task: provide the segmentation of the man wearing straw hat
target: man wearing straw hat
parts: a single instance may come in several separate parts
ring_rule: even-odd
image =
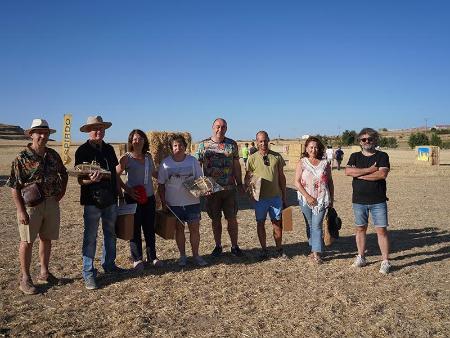
[[[6,184],[11,188],[13,199],[16,206],[20,238],[19,251],[19,257],[21,272],[21,277],[18,288],[25,294],[36,294],[37,290],[33,283],[30,273],[33,243],[39,234],[39,247],[40,273],[35,280],[40,284],[58,284],[58,279],[49,272],[49,262],[51,250],[51,241],[59,239],[60,215],[59,202],[65,194],[68,178],[66,170],[58,153],[53,149],[46,147],[50,134],[55,133],[55,129],[50,129],[46,120],[42,119],[34,119],[29,129],[25,130],[25,134],[31,138],[32,142],[28,144],[26,148],[19,153],[12,163],[11,174]]]
[[[222,253],[222,245],[221,241],[222,229],[221,217],[223,213],[228,223],[228,231],[231,242],[231,253],[235,256],[243,256],[244,254],[238,245],[238,225],[236,216],[238,209],[236,198],[236,189],[243,193],[241,168],[239,160],[238,146],[234,140],[224,137],[227,130],[227,122],[222,118],[218,118],[213,122],[212,129],[212,136],[200,143],[196,155],[197,158],[202,164],[205,176],[211,177],[225,189],[217,192],[206,197],[206,207],[208,215],[212,221],[212,225],[215,242],[215,247],[212,252],[212,256],[219,257]]]
[[[80,204],[84,206],[84,229],[82,250],[83,260],[83,276],[86,288],[92,290],[98,288],[96,277],[97,271],[94,267],[94,262],[99,221],[101,218],[104,239],[103,246],[103,251],[101,263],[105,273],[123,272],[124,270],[116,266],[115,262],[116,256],[116,236],[115,231],[117,196],[121,191],[115,168],[118,163],[117,157],[112,146],[104,142],[105,130],[112,126],[112,122],[104,122],[101,116],[90,116],[80,130],[89,134],[89,139],[76,150],[75,157],[75,165],[86,163],[95,163],[112,174],[106,175],[97,171],[86,176],[79,176],[78,181],[81,187]]]

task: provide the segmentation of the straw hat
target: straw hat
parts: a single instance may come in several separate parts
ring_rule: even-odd
[[[106,129],[108,129],[113,124],[110,122],[104,122],[101,116],[89,116],[87,119],[87,120],[86,124],[81,127],[80,126],[80,131],[83,132],[90,132],[92,127],[97,126],[102,126]]]
[[[30,128],[25,130],[24,133],[27,136],[31,136],[31,133],[36,130],[48,130],[49,132],[49,134],[55,133],[57,131],[49,128],[48,122],[44,119],[33,119],[32,123]]]

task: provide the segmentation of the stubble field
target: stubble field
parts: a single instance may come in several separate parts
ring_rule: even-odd
[[[26,297],[18,289],[18,235],[15,210],[9,188],[0,187],[0,239],[0,336],[95,336],[276,337],[290,336],[299,337],[450,337],[450,232],[449,217],[450,165],[434,167],[416,165],[413,150],[390,150],[392,168],[388,181],[392,273],[386,276],[379,274],[380,256],[373,229],[368,230],[368,266],[359,270],[351,267],[356,251],[353,233],[353,216],[351,208],[351,178],[345,176],[343,171],[333,171],[336,195],[335,206],[343,222],[341,237],[326,253],[324,265],[318,266],[309,261],[304,222],[297,207],[294,213],[294,231],[284,233],[283,243],[289,259],[270,259],[262,262],[258,258],[259,248],[253,211],[245,197],[240,197],[239,224],[239,244],[246,254],[245,258],[235,258],[229,254],[230,244],[225,223],[223,231],[224,256],[214,260],[209,254],[213,248],[213,238],[208,216],[202,212],[200,251],[210,263],[208,267],[198,268],[190,261],[186,269],[177,267],[178,251],[174,241],[157,238],[157,253],[166,265],[158,269],[148,266],[142,274],[130,272],[119,276],[99,275],[100,290],[86,291],[81,275],[81,248],[83,227],[82,208],[79,204],[79,188],[74,179],[70,177],[67,193],[61,203],[62,213],[60,240],[54,242],[51,263],[51,271],[62,280],[60,285],[40,288],[40,295]],[[20,148],[7,142],[0,144],[0,180],[2,185],[8,175],[11,161]],[[128,242],[117,240],[117,265],[130,269]],[[287,170],[290,202],[296,204],[292,170]],[[37,244],[33,253],[32,271],[35,276],[39,270]],[[450,163],[450,151],[440,153],[443,162]],[[101,255],[102,234],[99,230],[97,257]],[[273,246],[270,227],[267,223],[268,243]]]

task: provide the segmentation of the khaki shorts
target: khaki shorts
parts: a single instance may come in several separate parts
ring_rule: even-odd
[[[206,198],[206,210],[209,217],[213,220],[221,219],[222,215],[222,210],[226,219],[228,220],[236,218],[238,207],[236,199],[236,189],[230,190],[223,190],[215,193],[211,195]]]
[[[29,224],[25,225],[18,223],[20,238],[20,240],[30,243],[33,243],[39,233],[41,239],[56,240],[59,238],[60,219],[60,211],[59,204],[54,197],[48,197],[40,204],[34,207],[26,207],[29,218]]]

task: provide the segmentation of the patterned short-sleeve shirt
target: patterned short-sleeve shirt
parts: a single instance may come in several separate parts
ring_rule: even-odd
[[[202,163],[205,176],[212,177],[219,184],[226,189],[234,188],[236,182],[233,173],[234,159],[239,160],[239,155],[237,143],[233,140],[225,137],[222,142],[215,142],[211,139],[204,140],[199,145],[195,157]]]
[[[58,153],[54,150],[50,148],[46,148],[44,156],[39,155],[31,149],[31,142],[25,149],[21,151],[13,161],[11,167],[11,173],[5,185],[15,189],[22,189],[23,187],[32,183],[38,183],[43,191],[44,195],[47,197],[59,195],[63,186],[61,184],[64,179],[67,179],[67,171]]]

